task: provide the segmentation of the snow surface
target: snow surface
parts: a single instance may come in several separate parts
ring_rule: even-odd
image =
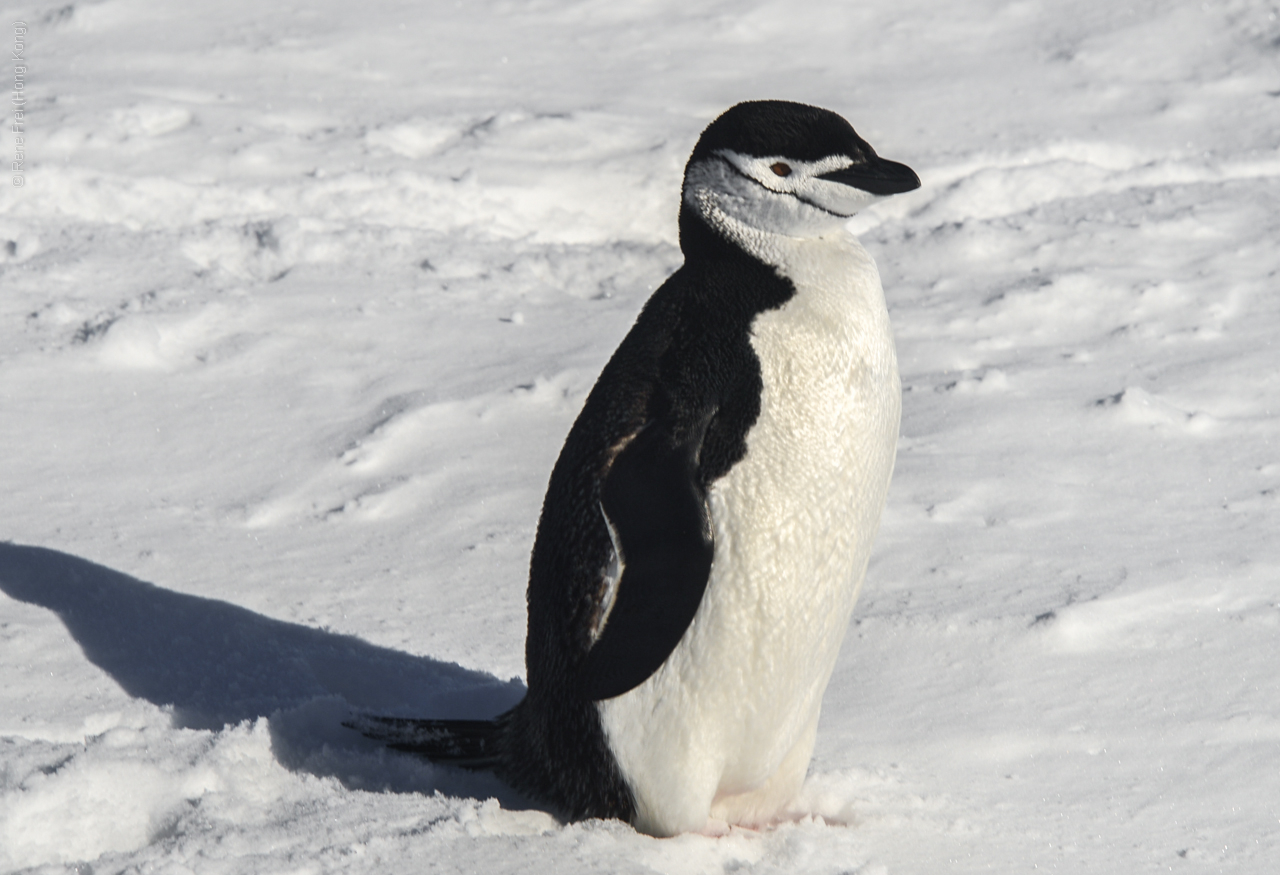
[[[1019,872],[1274,872],[1280,856],[1280,280],[1280,25],[1276,0],[1181,2],[654,0],[313,3],[9,0],[1,27],[26,21],[27,183],[0,193],[0,521],[0,869],[48,872]],[[882,268],[906,391],[898,467],[865,592],[828,693],[811,774],[791,820],[765,832],[652,840],[617,822],[557,823],[488,776],[446,770],[378,749],[337,725],[350,707],[436,716],[494,714],[521,696],[524,574],[543,488],[561,441],[597,372],[651,290],[679,263],[675,226],[680,171],[699,130],[732,102],[764,96],[802,100],[840,110],[882,154],[916,168],[924,188],[884,203],[851,223]]]

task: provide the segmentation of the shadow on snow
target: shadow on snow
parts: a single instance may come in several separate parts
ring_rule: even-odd
[[[528,803],[491,775],[437,767],[418,758],[389,751],[340,725],[352,710],[440,718],[493,716],[513,706],[524,694],[524,685],[447,663],[372,645],[357,638],[271,619],[225,602],[173,592],[77,557],[49,549],[0,543],[0,590],[11,597],[55,612],[91,662],[107,672],[128,694],[171,709],[176,727],[213,730],[266,716],[276,759],[288,769],[337,778],[349,788],[498,798],[506,808],[528,808]]]

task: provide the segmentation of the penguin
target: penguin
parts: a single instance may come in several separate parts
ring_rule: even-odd
[[[529,564],[526,697],[494,720],[433,720],[360,716],[347,724],[395,748],[468,769],[491,769],[509,785],[569,820],[616,817],[653,836],[766,825],[782,814],[801,788],[814,746],[821,703],[864,578],[894,464],[902,399],[894,346],[878,268],[844,225],[859,209],[884,197],[920,187],[910,167],[881,158],[838,113],[789,101],[761,100],[733,105],[702,131],[685,169],[678,220],[684,263],[654,293],[597,379],[552,471]]]

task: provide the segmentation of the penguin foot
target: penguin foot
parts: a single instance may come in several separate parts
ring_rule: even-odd
[[[709,817],[704,825],[698,832],[699,835],[715,838],[723,837],[731,834],[735,828],[726,821],[718,818]]]

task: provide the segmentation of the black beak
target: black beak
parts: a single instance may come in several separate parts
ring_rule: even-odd
[[[820,175],[818,178],[848,185],[877,196],[890,195],[910,191],[920,187],[921,183],[916,173],[904,164],[883,159],[873,155],[868,161]]]

